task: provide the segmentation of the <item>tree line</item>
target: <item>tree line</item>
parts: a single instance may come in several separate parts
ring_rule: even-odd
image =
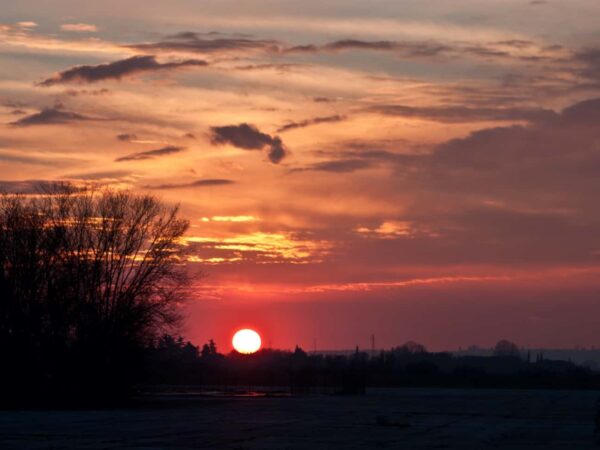
[[[0,195],[0,351],[2,369],[0,373],[0,401],[8,404],[90,402],[110,401],[127,397],[142,368],[143,351],[154,338],[174,329],[181,319],[178,304],[185,299],[186,273],[180,240],[189,224],[178,217],[178,209],[166,207],[154,197],[113,190],[81,190],[66,184],[50,186],[34,195]]]
[[[213,340],[199,347],[183,339],[164,336],[146,349],[144,361],[147,367],[145,385],[182,386],[258,389],[265,387],[275,387],[294,393],[326,392],[331,393],[363,393],[367,387],[425,387],[559,388],[600,389],[600,374],[566,361],[547,360],[541,355],[522,354],[516,344],[506,340],[498,341],[492,356],[459,356],[446,352],[430,352],[422,345],[412,342],[385,351],[365,352],[357,349],[350,354],[331,354],[309,353],[298,347],[292,351],[265,349],[251,355],[243,355],[233,351],[227,354],[220,354]]]

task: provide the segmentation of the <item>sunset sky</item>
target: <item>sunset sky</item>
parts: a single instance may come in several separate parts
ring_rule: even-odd
[[[474,344],[489,346],[506,337],[524,346],[600,345],[600,4],[597,0],[372,0],[295,1],[113,0],[0,0],[0,190],[31,193],[41,184],[57,180],[154,193],[168,203],[179,203],[191,225],[185,241],[193,280],[186,335],[199,344],[213,337],[224,351],[235,328],[255,327],[273,347],[338,348],[368,347],[372,332],[379,348],[415,340],[436,351]]]

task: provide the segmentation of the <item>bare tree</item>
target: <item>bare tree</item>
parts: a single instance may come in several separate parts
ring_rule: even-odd
[[[102,377],[115,385],[130,377],[135,351],[167,328],[176,326],[181,318],[179,304],[185,298],[186,276],[181,238],[188,226],[187,221],[178,218],[178,207],[167,208],[154,197],[123,191],[80,191],[69,185],[57,185],[37,195],[5,195],[0,198],[0,348],[13,358],[14,375],[19,379],[19,368],[25,368],[28,375],[43,374],[45,380],[71,379],[66,373],[77,374],[90,382],[78,380],[76,385],[95,383]]]

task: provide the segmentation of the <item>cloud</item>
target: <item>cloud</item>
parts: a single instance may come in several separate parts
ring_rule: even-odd
[[[46,108],[37,113],[31,114],[9,124],[11,125],[21,127],[40,125],[47,125],[64,124],[81,121],[89,120],[93,120],[92,118],[73,112],[64,110],[57,107]]]
[[[134,174],[130,171],[120,170],[111,170],[113,171],[89,172],[81,173],[77,173],[66,175],[62,178],[68,179],[79,180],[119,180],[129,178]]]
[[[458,57],[473,57],[487,59],[511,59],[516,61],[535,62],[544,60],[553,62],[557,62],[555,52],[562,49],[547,47],[540,47],[533,42],[517,39],[508,39],[475,44],[459,41],[447,43],[442,43],[434,41],[401,41],[385,40],[373,41],[354,39],[343,39],[319,45],[313,44],[299,45],[283,48],[279,52],[283,54],[302,54],[335,53],[357,50],[366,51],[389,52],[408,59],[426,59],[445,60]]]
[[[180,61],[162,63],[158,62],[154,56],[135,56],[114,62],[97,65],[88,65],[76,66],[59,73],[52,77],[42,81],[38,85],[45,86],[74,82],[83,83],[91,83],[106,80],[119,80],[124,77],[135,75],[141,73],[195,66],[206,66],[207,62],[202,60],[192,59]]]
[[[135,140],[137,139],[137,135],[132,133],[123,133],[119,134],[115,137],[120,141],[126,142],[128,141]]]
[[[70,183],[58,180],[38,180],[35,179],[31,180],[0,180],[0,193],[15,194],[31,194],[50,193],[58,186],[71,190],[71,192],[75,192],[83,190],[85,188],[75,186]]]
[[[573,57],[574,62],[583,65],[583,69],[576,69],[579,75],[583,76],[592,80],[600,81],[600,48],[587,48],[587,49],[576,52]]]
[[[582,101],[564,109],[560,117],[560,121],[573,125],[580,125],[597,126],[600,122],[600,98],[596,98]]]
[[[398,153],[406,149],[403,142],[384,146],[395,151],[362,149],[377,148],[379,141],[375,140],[371,146],[357,146],[341,143],[331,150],[317,152],[332,159],[292,170],[310,170],[344,174],[372,168],[387,169],[377,173],[377,178],[356,177],[352,179],[355,187],[348,187],[346,201],[364,195],[375,204],[383,199],[387,211],[397,211],[397,215],[386,212],[385,222],[400,224],[409,223],[416,232],[404,233],[400,228],[383,239],[366,239],[364,243],[341,233],[336,239],[347,244],[352,250],[348,257],[378,267],[409,265],[523,265],[532,263],[551,264],[598,264],[600,211],[597,207],[597,199],[600,195],[600,99],[590,99],[572,105],[547,117],[543,115],[522,125],[487,127],[416,152]],[[381,228],[382,212],[363,213],[358,223],[335,216],[335,229],[393,230],[392,225]],[[337,180],[320,177],[329,187]],[[333,220],[324,215],[317,215],[321,221]]]
[[[149,52],[172,52],[195,53],[207,54],[214,53],[248,52],[263,51],[275,53],[279,51],[280,45],[277,41],[269,40],[257,40],[246,38],[220,38],[208,39],[197,33],[189,32],[183,32],[172,36],[167,40],[151,43],[133,44],[125,46],[136,51]]]
[[[35,165],[53,167],[63,167],[67,164],[72,163],[82,162],[82,160],[73,158],[67,158],[46,153],[25,154],[21,151],[6,151],[0,150],[0,161],[11,163]]]
[[[302,67],[298,64],[286,63],[281,63],[277,64],[273,63],[266,63],[264,64],[252,64],[241,66],[235,67],[235,70],[244,71],[267,70],[273,70],[281,72],[288,72],[297,67]]]
[[[332,159],[311,164],[303,167],[291,168],[290,173],[313,171],[336,173],[349,173],[381,166],[386,164],[393,166],[414,162],[415,155],[410,155],[390,152],[385,150],[349,150],[335,151],[319,151],[315,153],[321,156],[336,157],[338,159]],[[352,146],[352,143],[345,143],[340,147]],[[360,148],[362,145],[356,145]]]
[[[77,89],[79,90],[73,89],[69,89],[65,91],[64,90],[64,94],[74,97],[80,96],[81,95],[98,96],[105,95],[110,93],[110,90],[106,88],[101,88],[103,89]]]
[[[317,171],[337,173],[348,173],[373,167],[373,162],[366,159],[341,159],[337,160],[326,161],[313,164],[305,167],[292,169],[291,172]]]
[[[211,127],[211,142],[215,145],[222,145],[229,144],[247,150],[261,150],[267,147],[267,153],[269,158],[272,163],[276,164],[286,157],[288,152],[283,143],[279,137],[260,132],[255,126],[246,123],[242,123],[237,125],[233,125],[216,127]]]
[[[235,183],[235,181],[226,179],[200,179],[195,181],[187,183],[162,184],[156,185],[147,185],[143,187],[150,189],[163,190],[172,189],[187,188],[200,187],[221,186],[230,185]]]
[[[600,189],[598,175],[600,168],[600,99],[590,99],[570,106],[550,119],[539,119],[525,125],[486,128],[435,146],[430,153],[398,158],[392,165],[394,180],[386,188],[409,193],[414,202],[405,210],[402,218],[434,232],[445,245],[438,248],[438,257],[454,263],[465,262],[523,263],[527,261],[545,261],[582,263],[594,261],[593,250],[600,248],[600,236],[597,231],[600,218],[596,205]],[[420,243],[421,249],[433,261],[435,243]]]
[[[521,108],[517,107],[509,108],[471,107],[461,105],[422,107],[414,107],[405,105],[389,104],[382,104],[369,107],[368,111],[387,115],[422,119],[440,122],[451,123],[482,121],[531,121],[550,120],[556,116],[556,113],[550,110],[539,108]]]
[[[297,122],[291,122],[281,127],[277,130],[279,133],[287,131],[294,129],[307,127],[312,125],[316,125],[322,123],[327,123],[338,122],[346,120],[346,116],[340,115],[331,115],[333,116],[318,117]]]
[[[283,160],[287,156],[288,152],[284,145],[279,137],[274,137],[271,145],[268,150],[267,154],[269,159],[273,164],[277,164]]]
[[[31,28],[35,28],[39,25],[35,22],[31,21],[20,21],[22,22],[17,22],[16,25],[21,28],[29,29]]]
[[[399,51],[412,56],[435,56],[451,51],[452,47],[446,45],[429,42],[407,42],[385,41],[372,41],[350,40],[341,40],[329,43],[321,48],[326,51],[339,51],[351,49],[391,51]]]
[[[218,145],[230,144],[236,147],[248,150],[259,150],[272,143],[273,138],[269,135],[261,132],[254,126],[246,123],[235,125],[211,127],[211,140],[213,144]]]
[[[456,49],[448,45],[431,42],[418,42],[408,41],[404,42],[394,41],[368,41],[352,39],[347,39],[330,42],[320,46],[312,44],[289,47],[284,50],[285,53],[306,53],[329,52],[337,52],[351,50],[389,51],[401,53],[407,56],[418,57],[431,57],[450,53]]]
[[[98,30],[96,26],[92,24],[80,23],[71,23],[67,24],[62,24],[60,28],[64,31],[73,32],[97,32]]]
[[[185,147],[171,146],[167,146],[158,149],[141,152],[134,153],[115,159],[116,162],[135,161],[151,159],[162,156],[181,152],[185,150]]]

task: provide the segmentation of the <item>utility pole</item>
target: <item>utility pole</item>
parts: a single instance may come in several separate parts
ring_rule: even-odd
[[[374,332],[371,336],[371,357],[374,357],[375,355],[375,336]]]

